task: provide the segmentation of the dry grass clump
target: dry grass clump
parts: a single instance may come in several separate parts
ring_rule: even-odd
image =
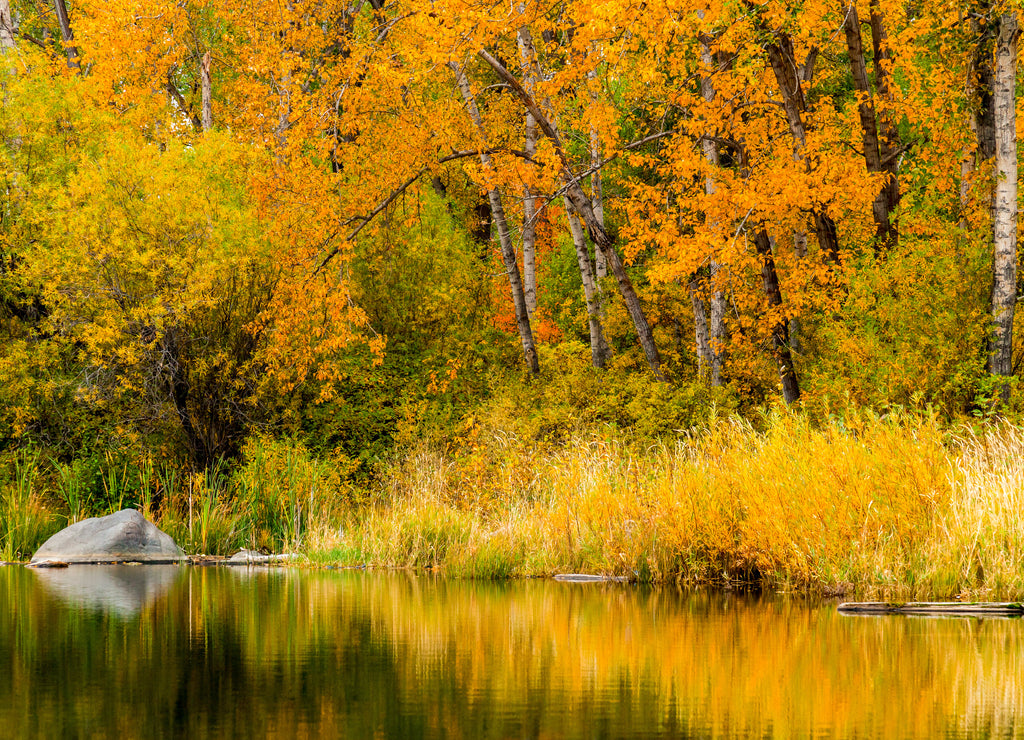
[[[11,561],[27,558],[52,532],[57,517],[44,505],[37,486],[38,472],[38,455],[29,449],[3,461],[7,465],[0,465],[0,561]]]

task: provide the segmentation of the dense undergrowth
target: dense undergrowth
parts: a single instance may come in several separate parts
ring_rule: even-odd
[[[492,425],[507,415],[471,419],[462,434],[443,445],[432,439],[410,446],[371,482],[353,483],[350,461],[317,458],[299,443],[253,437],[235,467],[215,466],[200,475],[177,475],[172,468],[145,463],[134,468],[78,462],[67,466],[26,449],[8,457],[0,516],[0,558],[25,559],[48,536],[71,521],[129,506],[140,508],[191,553],[227,554],[240,546],[305,552],[314,563],[432,568],[457,576],[501,578],[581,571],[684,584],[751,585],[774,589],[869,593],[894,597],[1020,597],[1024,592],[1024,427],[1006,422],[988,424],[979,431],[951,429],[926,416],[864,414],[815,422],[809,416],[780,411],[761,414],[749,422],[731,413],[662,440],[592,428],[558,436],[515,433]]]

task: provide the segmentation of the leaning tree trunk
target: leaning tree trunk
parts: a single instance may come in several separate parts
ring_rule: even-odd
[[[992,328],[989,362],[990,372],[996,376],[1008,376],[1012,374],[1012,337],[1016,292],[1017,234],[1017,148],[1015,128],[1015,95],[1017,40],[1019,33],[1016,12],[1001,15],[996,46],[993,98],[996,146],[995,159],[995,194],[993,212],[994,256],[994,276],[992,294]],[[1000,390],[1004,401],[1008,399],[1009,386],[1005,386]]]
[[[882,189],[875,195],[872,208],[876,229],[875,252],[880,255],[897,244],[898,232],[893,220],[893,211],[899,199],[899,195],[892,127],[884,122],[880,124],[868,75],[860,24],[855,3],[848,7],[844,25],[850,67],[855,89],[859,95],[858,112],[861,125],[861,138],[866,168],[869,173],[884,173],[885,179]],[[887,89],[884,61],[889,57],[879,8],[872,5],[871,22],[876,84],[880,98]]]
[[[770,322],[771,350],[777,366],[784,400],[789,405],[799,400],[800,390],[793,360],[789,334],[789,323],[786,318],[778,273],[774,257],[772,241],[763,222],[754,234],[754,246],[761,263],[762,286],[765,294]],[[749,155],[742,143],[739,143],[738,150],[740,172],[745,179],[750,176]]]
[[[551,119],[543,113],[535,101],[507,68],[485,49],[480,49],[477,53],[513,91],[532,114],[541,130],[552,143],[561,166],[561,176],[565,189],[565,194],[582,220],[596,248],[603,252],[611,271],[615,278],[651,370],[657,378],[662,379],[660,354],[636,291],[615,248],[614,240],[599,221],[594,211],[592,198],[583,191],[578,178],[570,165],[561,139]]]
[[[568,198],[563,196],[567,219],[577,258],[587,308],[592,364],[597,368],[604,368],[611,351],[604,336],[602,325],[604,314],[603,297],[599,281],[595,277],[595,272],[587,244],[586,234],[578,216]],[[542,77],[531,32],[526,25],[518,30],[517,37],[522,59],[528,95],[533,96],[536,80]],[[527,114],[528,130],[527,152],[531,157],[536,149],[537,122],[529,108]],[[603,214],[600,195],[601,189],[599,168],[595,173],[593,198],[598,218],[603,225]],[[599,143],[595,129],[591,127],[592,154]],[[600,272],[603,257],[598,249],[598,277],[603,277]],[[527,231],[524,223],[524,256],[527,248]],[[557,129],[557,120],[552,123]]]
[[[514,247],[505,216],[499,191],[495,188],[491,188],[488,193],[491,209],[491,217],[498,234],[501,251],[511,289],[518,331],[521,339],[526,363],[530,372],[535,375],[539,374],[539,364],[527,307],[523,285],[518,266]],[[467,78],[461,67],[453,61],[450,66],[455,74],[457,83],[467,108],[468,113],[484,144],[480,152],[480,160],[485,171],[493,171],[494,167],[486,145],[486,133],[481,116]]]

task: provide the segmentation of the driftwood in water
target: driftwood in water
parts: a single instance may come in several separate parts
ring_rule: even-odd
[[[204,567],[210,566],[267,565],[304,560],[304,555],[294,553],[276,554],[264,554],[251,550],[241,550],[230,557],[207,555],[202,554],[190,556],[189,561],[191,565]]]
[[[225,560],[220,561],[220,565],[262,565],[299,560],[303,557],[301,555],[292,553],[280,554],[271,554],[267,555],[251,550],[241,550]]]
[[[1017,602],[852,602],[839,604],[838,609],[840,613],[873,615],[892,614],[942,616],[997,616],[1001,617],[1014,616],[1024,616],[1024,604]]]
[[[554,576],[554,580],[561,582],[582,583],[613,582],[627,582],[629,578],[622,576],[611,576],[584,574],[558,574]]]
[[[59,560],[46,559],[42,560],[29,562],[26,567],[37,568],[65,568],[69,567],[69,563]]]

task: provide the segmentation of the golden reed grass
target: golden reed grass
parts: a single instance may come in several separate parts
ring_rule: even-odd
[[[986,596],[1018,599],[1024,592],[1021,557],[1024,540],[1024,428],[1008,424],[993,426],[982,434],[953,434],[933,420],[870,416],[816,425],[803,416],[780,412],[764,417],[762,430],[736,418],[718,421],[673,443],[641,447],[620,439],[579,436],[557,447],[544,448],[519,441],[512,435],[482,430],[453,456],[419,449],[396,466],[376,506],[351,512],[342,526],[311,540],[323,558],[355,563],[441,568],[450,574],[500,577],[586,571],[646,581],[674,581],[686,584],[754,584],[774,589],[864,593],[895,598]]]

